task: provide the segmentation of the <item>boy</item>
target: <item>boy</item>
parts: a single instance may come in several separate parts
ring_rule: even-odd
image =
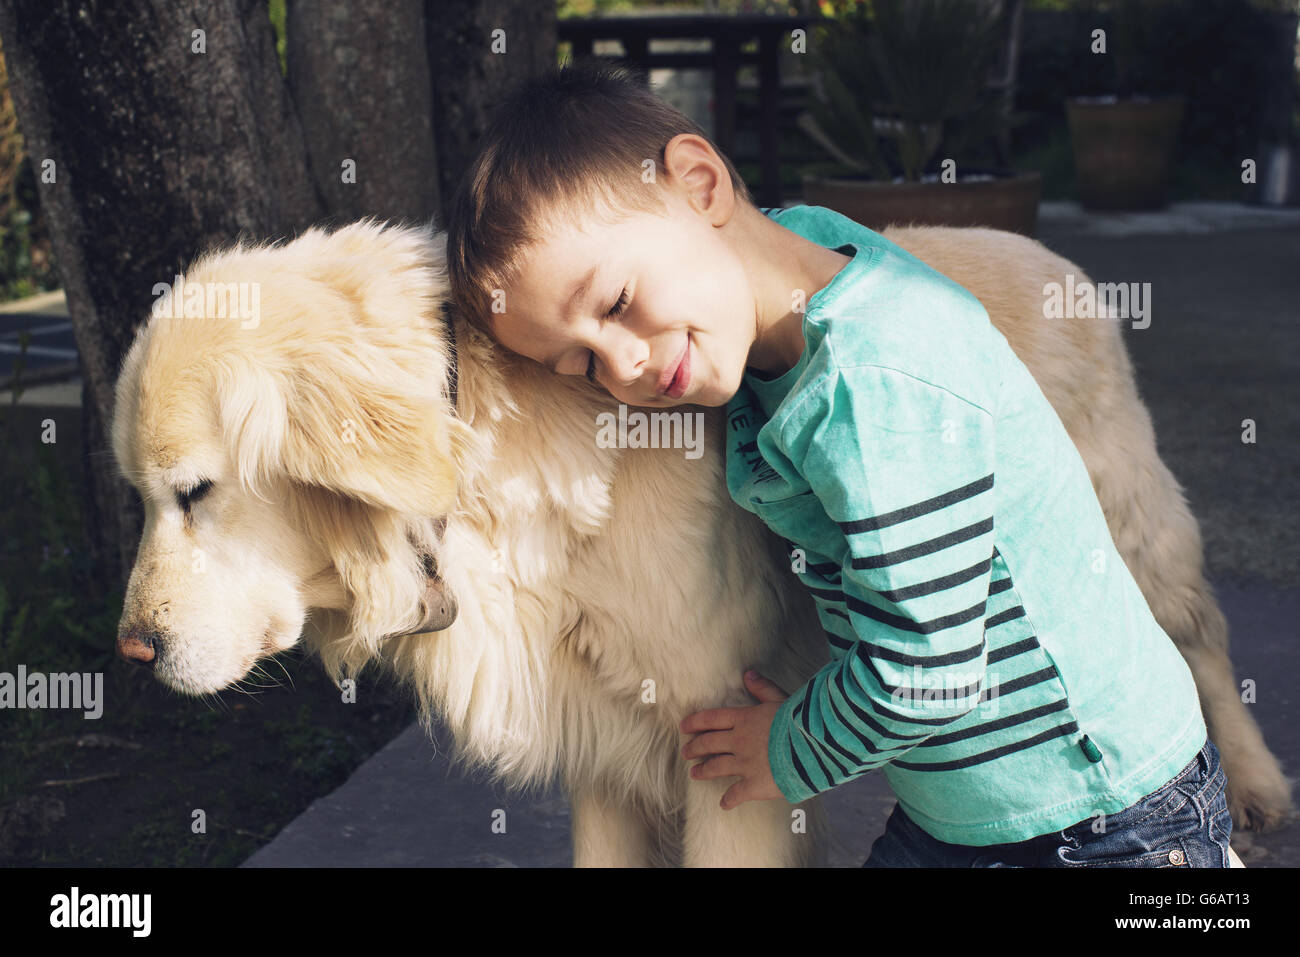
[[[1082,460],[1043,394],[973,295],[871,230],[816,206],[757,210],[736,172],[692,122],[644,90],[622,70],[596,63],[530,80],[502,105],[448,211],[448,262],[455,306],[502,345],[561,374],[585,375],[630,406],[727,405],[727,482],[732,497],[798,550],[795,568],[814,595],[832,652],[830,664],[789,697],[765,678],[745,678],[759,706],[702,711],[683,720],[694,778],[739,776],[722,805],[781,798],[795,803],[880,767],[899,800],[867,866],[1227,866],[1228,820],[1223,779],[1189,670],[1154,618],[1114,546]]]

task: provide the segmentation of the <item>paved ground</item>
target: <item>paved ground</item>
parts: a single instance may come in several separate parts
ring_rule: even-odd
[[[447,738],[440,737],[435,748],[414,724],[363,765],[335,792],[318,800],[244,864],[250,867],[571,867],[570,812],[562,794],[553,790],[540,799],[511,802],[498,790],[449,768]],[[831,856],[832,866],[860,866],[895,800],[881,777],[871,776],[828,793],[826,799],[838,839]],[[492,825],[497,809],[506,811],[506,833],[494,833]]]
[[[77,354],[72,325],[68,317],[63,291],[54,291],[19,301],[0,304],[0,381],[6,390],[0,394],[7,402],[10,397],[12,368],[19,354],[24,352],[19,341],[20,331],[29,331],[32,337],[25,351],[23,382],[37,382],[52,375],[65,380],[75,379]],[[56,404],[67,404],[62,392],[55,392]]]
[[[341,788],[318,800],[245,863],[251,867],[365,867],[369,866],[448,867],[566,867],[572,864],[567,803],[557,790],[539,799],[511,802],[499,791],[449,768],[447,738],[440,738],[435,748],[414,724],[359,768]],[[1218,592],[1238,640],[1233,653],[1239,676],[1294,674],[1300,653],[1294,632],[1300,616],[1300,594],[1259,586],[1223,586]],[[836,836],[829,863],[836,867],[860,867],[895,802],[882,776],[870,775],[824,795]],[[1258,716],[1271,746],[1293,772],[1300,752],[1300,704],[1291,684],[1260,677]],[[1233,846],[1247,866],[1300,866],[1300,826],[1250,840],[1234,834]],[[494,833],[491,826],[495,809],[506,810],[506,834]]]
[[[1296,329],[1300,312],[1300,210],[1275,211],[1221,204],[1179,204],[1164,213],[1088,216],[1072,204],[1044,204],[1038,238],[1080,265],[1094,281],[1151,282],[1153,318],[1148,330],[1125,329],[1143,397],[1152,412],[1163,458],[1184,486],[1205,535],[1207,567],[1231,627],[1237,677],[1257,680],[1259,701],[1253,706],[1266,738],[1288,772],[1300,775],[1300,705],[1292,681],[1300,671],[1300,539],[1293,505],[1300,482],[1300,368]],[[560,793],[516,802],[449,767],[445,739],[434,748],[413,726],[364,764],[336,791],[320,799],[247,862],[247,866],[567,866],[571,863],[568,808]],[[825,795],[838,838],[831,863],[855,867],[864,860],[893,804],[892,794],[876,774]],[[1233,845],[1248,866],[1300,866],[1300,824],[1253,841],[1235,834]],[[76,405],[79,383],[36,386],[24,401]],[[1259,441],[1247,446],[1240,441],[1241,420],[1256,421]],[[507,833],[493,833],[493,810],[507,811]],[[0,323],[0,346],[13,329]]]

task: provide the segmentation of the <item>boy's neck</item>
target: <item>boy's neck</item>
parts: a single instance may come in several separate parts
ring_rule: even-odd
[[[747,358],[747,370],[763,379],[775,379],[787,372],[797,364],[805,346],[802,329],[803,309],[816,293],[828,285],[852,258],[806,239],[780,225],[757,210],[745,208],[744,228],[738,236],[756,299],[756,334]],[[802,291],[799,310],[795,310],[796,290]]]

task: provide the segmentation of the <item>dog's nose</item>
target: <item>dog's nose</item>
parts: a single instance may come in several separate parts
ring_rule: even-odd
[[[118,636],[116,647],[118,655],[126,661],[152,668],[155,662],[158,648],[161,644],[155,631],[143,626],[132,626]]]

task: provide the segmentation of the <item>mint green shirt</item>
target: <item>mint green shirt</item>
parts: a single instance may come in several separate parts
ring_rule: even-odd
[[[748,370],[727,408],[726,477],[733,500],[759,517],[790,546],[792,569],[814,597],[832,661],[783,703],[772,724],[768,754],[775,782],[792,804],[880,768],[908,816],[939,841],[977,846],[1020,841],[1127,807],[1173,778],[1205,744],[1206,730],[1190,670],[1155,618],[1115,547],[1083,461],[1039,387],[972,294],[884,237],[826,208],[763,209],[778,224],[853,259],[807,302],[802,324],[805,347],[795,368],[768,381]]]

